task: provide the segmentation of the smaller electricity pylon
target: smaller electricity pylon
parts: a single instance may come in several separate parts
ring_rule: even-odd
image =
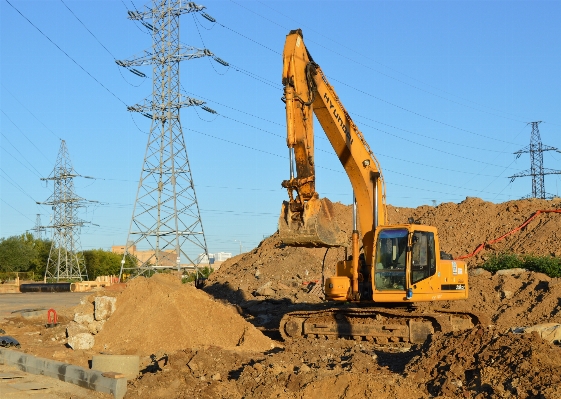
[[[550,174],[561,174],[561,171],[545,168],[543,166],[543,152],[548,151],[555,151],[561,153],[557,148],[542,144],[538,126],[542,121],[537,121],[532,123],[531,121],[532,129],[530,145],[514,153],[518,159],[522,153],[530,153],[531,162],[531,166],[529,170],[528,169],[509,177],[513,181],[518,177],[532,176],[532,193],[530,197],[544,199],[553,197],[553,195],[547,194],[545,190],[545,181],[544,176]]]
[[[44,276],[45,280],[53,280],[57,282],[61,280],[87,280],[88,278],[83,255],[81,251],[79,232],[85,222],[76,217],[78,209],[86,201],[75,194],[73,179],[80,176],[74,171],[65,142],[62,140],[55,166],[50,176],[41,180],[54,182],[54,193],[46,202],[38,203],[51,206],[53,211],[52,222],[50,226],[39,226],[43,228],[51,228],[53,232],[52,243]]]
[[[43,239],[43,233],[45,230],[45,226],[44,228],[41,224],[41,214],[36,214],[36,223],[34,228],[35,236],[36,239],[41,240]]]

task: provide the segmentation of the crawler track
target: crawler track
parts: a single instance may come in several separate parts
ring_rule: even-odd
[[[352,309],[332,309],[316,311],[297,311],[286,314],[282,319],[279,327],[281,335],[285,341],[295,340],[305,338],[346,338],[360,340],[373,341],[380,344],[390,344],[409,343],[414,344],[423,343],[430,334],[439,331],[443,332],[464,330],[473,328],[479,325],[488,325],[486,317],[474,313],[439,310],[426,312],[404,309],[370,308],[354,308]]]

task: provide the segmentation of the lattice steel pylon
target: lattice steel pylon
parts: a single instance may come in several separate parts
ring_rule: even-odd
[[[539,129],[541,121],[531,122],[532,129],[530,145],[513,153],[517,155],[517,159],[523,153],[530,153],[531,163],[530,169],[525,170],[510,177],[512,183],[517,177],[521,177],[532,176],[532,192],[531,197],[535,198],[546,199],[548,195],[545,190],[545,180],[544,176],[550,174],[561,174],[561,171],[545,168],[543,166],[543,152],[548,151],[552,151],[561,152],[556,148],[542,144]]]
[[[73,179],[79,176],[73,168],[68,152],[65,141],[62,140],[55,166],[50,176],[40,180],[53,181],[54,185],[54,193],[47,201],[40,204],[52,206],[53,216],[51,226],[39,226],[43,228],[51,228],[53,233],[52,238],[52,243],[45,273],[45,280],[53,280],[57,282],[61,280],[87,280],[88,278],[80,243],[80,229],[85,223],[77,217],[78,209],[85,200],[75,194]]]
[[[153,89],[151,99],[129,107],[129,111],[138,112],[152,120],[151,126],[120,273],[120,279],[125,273],[133,276],[145,274],[164,268],[180,268],[184,265],[198,266],[203,257],[208,259],[208,250],[180,120],[180,108],[198,105],[206,111],[216,113],[202,101],[180,94],[180,61],[209,56],[222,64],[228,65],[208,50],[202,50],[181,44],[179,38],[179,16],[186,13],[200,12],[203,17],[213,21],[212,17],[202,12],[205,7],[180,0],[153,0],[153,8],[143,12],[128,11],[129,19],[139,21],[152,32],[152,52],[145,51],[145,55],[127,61],[117,60],[117,64],[138,74],[132,66],[153,65]],[[125,266],[126,256],[136,257],[136,265]],[[151,19],[153,24],[147,23],[146,19]]]
[[[35,236],[36,239],[41,240],[43,239],[43,233],[45,230],[45,226],[44,228],[41,224],[41,214],[36,214],[36,223],[34,228]]]

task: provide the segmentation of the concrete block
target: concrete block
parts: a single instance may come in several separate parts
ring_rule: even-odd
[[[259,296],[271,296],[275,294],[275,291],[271,288],[272,282],[270,281],[260,287],[256,290],[256,295]]]
[[[140,357],[133,355],[94,355],[92,358],[92,369],[98,370],[104,372],[115,372],[123,374],[126,379],[134,379],[138,377],[140,366]]]
[[[470,276],[478,276],[487,274],[490,275],[490,273],[484,269],[482,268],[477,268],[473,269],[470,269],[468,272]]]
[[[79,350],[81,349],[86,350],[92,348],[95,342],[94,337],[91,333],[88,332],[84,333],[80,333],[74,336],[68,338],[67,342],[70,347],[75,350]]]
[[[87,327],[74,321],[72,321],[68,324],[66,332],[67,333],[67,337],[73,337],[79,334],[84,333],[88,333],[89,331]]]
[[[107,320],[102,320],[98,321],[93,321],[93,322],[88,324],[87,327],[90,333],[95,335],[96,334],[101,331],[102,328],[106,321]]]
[[[94,370],[90,370],[77,366],[48,359],[40,358],[17,351],[0,348],[0,364],[5,364],[10,366],[14,366],[23,371],[28,373],[50,377],[66,382],[74,384],[87,389],[111,394],[117,399],[122,399],[126,393],[127,387],[127,383],[126,379],[122,379],[108,378],[103,376],[101,371]]]
[[[513,276],[522,274],[523,273],[527,272],[527,270],[522,268],[512,268],[514,269],[509,269],[499,270],[495,273],[498,275],[509,275]]]
[[[102,297],[96,297],[94,301],[95,312],[94,313],[95,320],[105,320],[115,311],[116,307],[116,298],[112,297],[104,296]]]
[[[39,318],[43,318],[47,321],[47,314],[48,310],[46,309],[42,309],[44,310],[38,310],[25,312],[21,312],[20,315],[25,319]]]
[[[79,324],[87,325],[94,322],[94,318],[93,314],[86,314],[76,313],[74,316],[74,321]]]

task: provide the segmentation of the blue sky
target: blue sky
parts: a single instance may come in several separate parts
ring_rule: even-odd
[[[561,13],[561,2],[523,1],[240,1],[199,1],[218,22],[214,24],[199,16],[181,16],[181,42],[209,50],[232,65],[228,68],[206,58],[181,63],[181,82],[189,95],[206,101],[218,116],[190,107],[181,112],[182,123],[209,251],[239,252],[240,240],[245,252],[275,231],[282,200],[288,196],[279,183],[288,176],[281,80],[283,40],[290,29],[302,28],[308,50],[324,71],[380,161],[387,186],[387,200],[391,205],[413,207],[425,204],[462,201],[467,195],[499,203],[530,194],[531,178],[520,178],[511,183],[507,177],[530,167],[528,153],[515,160],[513,152],[529,144],[531,129],[527,122],[541,120],[540,131],[543,143],[561,148],[561,39],[558,23]],[[51,196],[53,187],[39,180],[52,172],[62,137],[65,141],[77,173],[97,179],[75,179],[77,194],[100,203],[84,207],[81,218],[94,224],[81,230],[82,248],[108,248],[126,241],[150,124],[148,118],[127,112],[125,104],[135,105],[151,93],[151,79],[142,79],[115,65],[113,57],[127,60],[151,46],[151,37],[143,26],[127,19],[127,9],[142,8],[145,3],[138,1],[9,1],[52,41],[45,37],[5,1],[0,0],[0,52],[1,107],[0,236],[5,237],[33,229],[38,212],[46,225],[50,216],[48,207],[35,204]],[[317,186],[321,196],[350,204],[352,191],[342,168],[316,122]],[[561,170],[561,153],[545,152],[544,167]],[[559,175],[546,176],[546,191],[556,195],[561,184]],[[105,50],[66,7],[65,3],[109,51]],[[138,67],[150,77],[152,68]]]

